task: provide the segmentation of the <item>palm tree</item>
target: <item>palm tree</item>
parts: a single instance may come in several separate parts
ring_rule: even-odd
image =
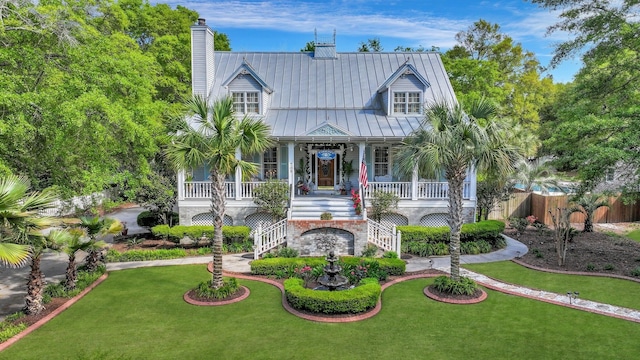
[[[452,105],[442,102],[433,104],[425,109],[425,118],[420,126],[400,146],[397,155],[400,170],[409,176],[416,168],[420,176],[433,177],[442,170],[449,186],[449,210],[451,277],[458,282],[460,278],[460,233],[463,221],[462,216],[462,199],[464,182],[469,169],[505,174],[513,170],[513,165],[519,157],[517,149],[509,145],[501,135],[497,125],[491,120],[496,112],[496,107],[484,100],[473,102],[467,115],[460,104]],[[477,119],[486,119],[486,126],[480,126]]]
[[[236,150],[240,150],[242,154],[262,153],[272,146],[272,141],[269,136],[270,130],[268,126],[260,120],[248,117],[238,118],[233,114],[233,101],[230,97],[217,100],[211,106],[204,97],[196,95],[186,101],[187,114],[190,118],[192,125],[185,119],[181,119],[178,133],[174,135],[166,153],[171,162],[180,170],[187,170],[200,167],[206,164],[209,166],[212,183],[211,200],[211,211],[213,219],[214,232],[213,245],[213,269],[212,288],[217,289],[223,285],[222,270],[222,247],[223,241],[222,228],[225,211],[225,193],[224,180],[227,175],[233,174],[238,167],[244,176],[257,173],[257,165],[240,159],[236,159]]]
[[[86,267],[87,271],[92,272],[96,270],[98,265],[100,251],[104,248],[105,243],[101,241],[97,241],[97,236],[109,234],[117,234],[121,232],[123,228],[123,224],[117,219],[108,218],[100,219],[98,215],[94,217],[81,217],[79,227],[85,231],[89,239],[89,244],[83,249],[87,252],[86,263]]]
[[[516,165],[516,170],[513,175],[512,180],[524,187],[524,191],[530,192],[538,188],[544,193],[548,193],[550,188],[554,187],[559,189],[558,178],[554,175],[555,169],[550,165],[551,159],[550,157],[542,157],[532,161],[521,159]]]
[[[59,231],[64,233],[55,237],[54,242],[57,248],[60,249],[68,255],[68,264],[65,275],[64,287],[68,291],[75,290],[77,279],[76,255],[78,251],[88,251],[92,246],[92,240],[82,236],[82,232],[76,229],[69,230],[71,231],[57,230],[52,231],[52,233]]]
[[[576,198],[572,199],[572,201],[576,206],[571,208],[571,212],[581,212],[585,215],[584,226],[583,232],[593,232],[593,218],[596,210],[602,207],[610,207],[608,200],[603,195],[599,194],[584,194]]]
[[[57,194],[52,189],[46,189],[41,192],[33,192],[29,193],[30,183],[25,177],[11,175],[0,179],[0,228],[2,261],[6,264],[19,265],[26,263],[26,259],[31,258],[29,278],[27,284],[27,294],[25,298],[25,314],[37,314],[44,308],[42,297],[44,288],[43,275],[40,268],[41,255],[49,246],[55,234],[49,237],[44,236],[41,230],[57,223],[54,219],[40,215],[39,211],[53,207],[54,202],[57,198]]]

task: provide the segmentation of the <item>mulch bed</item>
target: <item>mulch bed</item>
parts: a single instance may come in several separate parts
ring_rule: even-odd
[[[506,230],[505,234],[523,243],[529,247],[528,253],[522,256],[519,261],[535,267],[560,271],[600,273],[609,275],[632,276],[632,271],[640,267],[640,243],[620,236],[616,236],[602,232],[578,233],[568,247],[564,266],[559,266],[552,231],[539,232],[531,228],[520,235],[516,234],[514,230]]]
[[[195,289],[190,290],[187,295],[190,299],[202,302],[215,304],[216,303],[228,303],[233,301],[244,296],[247,291],[246,287],[239,287],[237,292],[225,298],[221,299],[216,299],[198,296]]]

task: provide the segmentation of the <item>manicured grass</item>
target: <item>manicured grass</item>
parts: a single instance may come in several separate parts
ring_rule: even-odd
[[[383,309],[377,316],[361,322],[338,324],[317,323],[299,319],[282,309],[280,291],[274,287],[260,282],[242,281],[252,290],[249,298],[239,303],[221,307],[198,307],[186,304],[181,298],[184,292],[210,276],[202,265],[193,266],[145,268],[113,272],[108,279],[75,305],[41,328],[0,354],[0,359],[248,359],[558,359],[620,359],[638,357],[639,324],[490,291],[487,301],[474,305],[449,305],[430,300],[422,294],[422,289],[434,280],[428,279],[413,280],[395,285],[383,292]]]
[[[638,229],[630,232],[625,235],[627,237],[638,242],[640,242],[640,229]]]
[[[579,291],[579,298],[636,309],[640,309],[640,283],[624,280],[604,277],[558,274],[532,270],[509,261],[477,264],[465,264],[464,267],[472,271],[486,275],[498,280],[556,293],[565,294],[569,291]]]

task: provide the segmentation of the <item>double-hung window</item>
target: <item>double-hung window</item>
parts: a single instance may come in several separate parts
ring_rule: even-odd
[[[266,181],[266,179],[277,179],[277,169],[278,165],[277,156],[277,148],[275,147],[264,152],[263,157],[263,177]]]
[[[421,92],[393,92],[393,109],[394,113],[399,114],[419,114],[421,110]]]
[[[374,176],[385,176],[389,174],[389,147],[374,147]]]
[[[232,92],[232,96],[234,105],[234,112],[242,114],[259,114],[260,112],[259,92]]]

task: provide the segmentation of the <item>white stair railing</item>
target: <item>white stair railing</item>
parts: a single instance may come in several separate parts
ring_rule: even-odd
[[[258,259],[259,256],[276,247],[286,242],[287,228],[287,220],[286,218],[263,229],[261,224],[259,224],[254,234],[254,259]]]
[[[393,251],[400,255],[401,253],[401,232],[397,230],[395,225],[389,226],[379,223],[370,219],[367,219],[367,223],[368,241],[387,251]]]

